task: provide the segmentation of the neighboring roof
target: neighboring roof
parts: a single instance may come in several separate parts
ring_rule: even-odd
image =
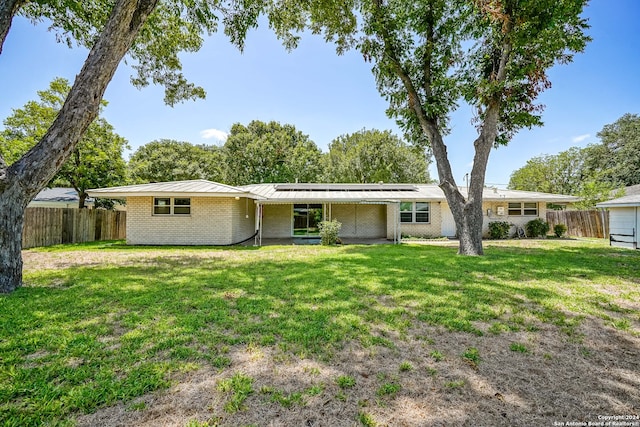
[[[46,188],[41,191],[35,197],[32,201],[43,202],[78,202],[79,200],[78,194],[75,189],[71,188],[64,188],[61,187],[57,188]],[[93,200],[87,199],[86,202],[90,202]]]
[[[629,207],[640,206],[640,194],[633,194],[635,195],[630,195],[614,199],[600,203],[595,206],[598,208],[623,207]]]
[[[254,195],[243,189],[201,179],[202,180],[193,180],[169,182],[164,182],[124,186],[86,190],[90,196],[108,198],[120,198],[140,196],[182,196],[211,197],[221,197],[240,196],[252,198],[256,198]]]
[[[134,185],[88,190],[88,194],[94,197],[121,198],[139,196],[226,197],[241,196],[260,200],[264,203],[286,203],[333,202],[337,203],[362,202],[384,202],[420,200],[429,201],[446,201],[445,195],[437,184],[364,184],[342,183],[323,184],[317,183],[280,183],[252,184],[239,187],[234,187],[205,180],[168,182]],[[527,201],[564,203],[577,201],[578,197],[562,195],[523,191],[485,188],[483,196],[484,200],[497,201]],[[461,193],[466,196],[466,188],[460,188]]]
[[[630,186],[624,188],[625,194],[625,196],[640,195],[640,184],[636,185]]]

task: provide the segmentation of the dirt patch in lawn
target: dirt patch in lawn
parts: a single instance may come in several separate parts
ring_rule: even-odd
[[[557,423],[602,421],[601,416],[632,416],[640,414],[640,339],[608,327],[598,320],[586,319],[571,338],[554,326],[543,324],[538,331],[479,336],[420,325],[401,336],[387,336],[393,347],[365,347],[351,341],[336,351],[330,361],[304,359],[279,351],[277,347],[236,346],[230,349],[231,367],[221,370],[205,368],[176,379],[172,388],[75,418],[79,426],[183,426],[192,421],[227,426],[353,426],[357,425],[420,426],[462,425],[477,426],[506,426],[553,425]],[[251,390],[235,411],[228,406],[235,396],[233,390],[222,391],[220,382],[238,375],[251,381]],[[356,384],[349,386],[349,381],[338,382],[340,377],[352,378]]]

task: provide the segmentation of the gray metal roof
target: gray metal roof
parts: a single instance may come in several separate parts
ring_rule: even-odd
[[[597,204],[596,207],[600,208],[621,207],[629,207],[640,206],[640,194],[633,194],[635,195],[630,195],[614,199]]]
[[[58,187],[56,188],[46,188],[40,191],[35,197],[32,201],[45,202],[78,202],[79,198],[78,194],[74,188],[68,188]],[[88,199],[85,201],[89,202],[93,201],[92,199]]]
[[[87,190],[88,194],[93,197],[122,198],[134,196],[162,196],[221,197],[241,196],[261,200],[265,203],[288,203],[331,202],[336,203],[410,201],[446,201],[445,195],[438,185],[432,184],[362,184],[340,183],[336,184],[304,183],[297,184],[283,183],[252,184],[238,187],[234,187],[205,180],[167,182],[135,185]],[[534,192],[485,188],[483,198],[489,201],[508,201],[565,202],[576,202],[578,198],[571,196]],[[461,193],[466,197],[466,188],[460,187]]]
[[[94,197],[115,198],[120,198],[136,196],[186,196],[209,197],[223,197],[240,196],[244,197],[255,198],[255,196],[242,189],[206,180],[194,180],[152,183],[86,190],[88,194]]]

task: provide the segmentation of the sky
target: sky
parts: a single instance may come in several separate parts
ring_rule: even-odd
[[[244,52],[239,52],[221,32],[209,37],[200,52],[181,55],[184,74],[192,82],[203,87],[207,93],[207,100],[188,101],[170,108],[163,103],[164,89],[154,85],[138,91],[130,83],[131,70],[123,61],[104,95],[109,103],[102,114],[114,127],[116,132],[128,140],[131,150],[124,155],[126,159],[138,147],[156,139],[167,138],[199,144],[222,144],[233,123],[248,124],[251,120],[276,121],[295,125],[297,129],[306,134],[324,151],[335,137],[364,129],[389,129],[401,136],[397,124],[385,114],[387,102],[378,94],[370,65],[355,50],[338,57],[333,46],[316,36],[305,36],[296,50],[287,52],[267,27],[263,26],[249,34]],[[596,135],[606,125],[614,122],[625,113],[640,114],[640,0],[592,0],[583,13],[591,27],[587,33],[594,39],[570,64],[555,66],[548,73],[553,87],[542,94],[539,101],[546,106],[543,115],[544,126],[520,131],[507,146],[494,149],[490,156],[486,179],[487,185],[507,186],[512,172],[524,165],[528,159],[544,154],[555,154],[574,146],[582,147],[599,141]],[[0,55],[0,119],[4,119],[27,102],[37,99],[37,90],[45,90],[54,78],[63,77],[72,82],[86,58],[87,50],[58,43],[54,33],[47,31],[46,23],[34,25],[22,18],[16,18]],[[462,105],[451,117],[452,132],[445,139],[457,184],[464,185],[464,175],[471,171],[476,130],[471,122],[472,108]],[[438,178],[434,163],[430,169],[432,178]]]

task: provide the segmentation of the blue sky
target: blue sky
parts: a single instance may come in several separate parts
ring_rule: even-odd
[[[199,53],[182,55],[185,76],[207,90],[207,99],[179,104],[172,108],[163,104],[163,88],[153,86],[138,91],[129,82],[131,71],[125,64],[121,64],[105,95],[109,103],[103,115],[134,149],[155,139],[166,138],[206,144],[222,144],[220,138],[236,122],[245,124],[254,119],[292,124],[305,133],[324,151],[335,137],[365,128],[389,129],[400,134],[395,123],[384,114],[387,104],[377,91],[370,67],[356,51],[337,57],[333,47],[317,36],[304,37],[298,49],[288,53],[265,26],[250,33],[244,54],[236,50],[221,32],[208,39]],[[596,132],[626,113],[640,113],[640,0],[593,0],[584,12],[591,26],[589,32],[593,40],[571,64],[554,67],[549,74],[553,86],[539,100],[546,106],[543,127],[521,131],[509,145],[492,151],[487,172],[487,184],[506,185],[511,173],[533,156],[558,153],[572,146],[583,146],[597,142]],[[0,118],[4,119],[16,108],[37,97],[36,91],[46,89],[53,78],[60,76],[73,81],[86,57],[86,50],[56,43],[55,35],[47,31],[46,23],[34,26],[22,18],[16,18],[0,56]],[[463,186],[463,177],[471,168],[475,130],[471,122],[471,108],[463,106],[452,117],[453,132],[445,138],[457,183]],[[431,176],[436,178],[435,165],[431,167]]]

